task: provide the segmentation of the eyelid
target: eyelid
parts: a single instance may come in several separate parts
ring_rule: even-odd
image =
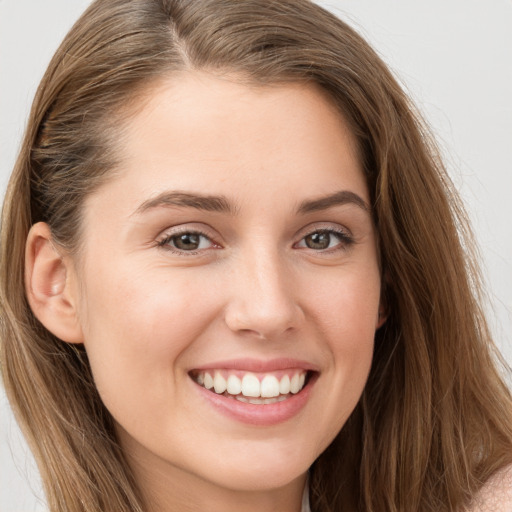
[[[206,252],[212,249],[217,249],[222,248],[222,244],[217,241],[220,237],[217,232],[211,233],[213,230],[203,224],[195,223],[186,223],[168,228],[162,232],[156,239],[156,245],[166,251],[180,255],[191,256]],[[314,252],[327,254],[331,252],[348,249],[355,241],[352,234],[349,229],[337,223],[327,222],[314,222],[300,229],[294,237],[297,241],[293,245],[294,248],[306,249]],[[306,247],[298,247],[298,244],[304,240],[307,236],[317,232],[325,232],[332,233],[338,237],[340,241],[335,247],[317,250]],[[182,250],[167,244],[174,238],[186,233],[196,234],[206,238],[211,242],[211,246],[207,248],[192,250]]]
[[[325,222],[320,221],[311,223],[297,231],[295,238],[300,240],[310,234],[314,233],[318,231],[332,232],[337,233],[344,237],[352,239],[354,234],[350,231],[347,227],[343,226],[338,223],[334,222]]]
[[[190,255],[190,256],[205,252],[212,249],[216,249],[223,246],[217,241],[218,236],[211,234],[209,229],[204,229],[204,225],[199,226],[194,223],[189,224],[182,224],[168,228],[162,232],[156,239],[156,245],[166,251],[181,255]],[[190,234],[188,233],[199,235],[207,239],[212,243],[211,247],[200,249],[187,251],[178,249],[167,244],[174,238],[184,234]]]
[[[341,250],[345,250],[355,243],[354,237],[349,229],[336,223],[321,222],[317,222],[308,225],[300,230],[299,231],[296,236],[298,240],[294,243],[294,247],[307,250],[321,254],[327,254]],[[306,247],[298,247],[298,244],[302,242],[308,236],[317,232],[323,232],[332,233],[338,236],[340,243],[335,247],[322,250],[317,250]]]

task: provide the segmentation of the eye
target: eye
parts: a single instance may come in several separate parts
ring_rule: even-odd
[[[202,233],[194,231],[187,231],[167,236],[157,244],[161,247],[174,249],[180,252],[190,252],[208,249],[215,246],[208,236]]]
[[[323,251],[331,249],[346,247],[352,243],[352,238],[345,233],[332,230],[326,230],[322,229],[310,233],[300,240],[295,246],[301,248],[306,248],[318,251]]]

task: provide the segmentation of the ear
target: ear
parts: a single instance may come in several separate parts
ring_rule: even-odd
[[[51,231],[47,224],[41,222],[32,226],[27,239],[25,254],[25,285],[28,302],[35,316],[49,331],[62,340],[71,343],[83,343],[83,335],[77,313],[76,294],[71,277],[74,276],[69,258],[60,254],[53,243]]]
[[[380,301],[378,311],[378,315],[375,328],[377,330],[383,326],[387,319],[389,315],[389,310],[387,296],[387,290],[390,282],[388,273],[384,271],[381,288]]]
[[[383,326],[387,319],[388,315],[387,308],[383,302],[382,298],[380,303],[378,311],[378,315],[375,328],[377,330],[381,327]]]

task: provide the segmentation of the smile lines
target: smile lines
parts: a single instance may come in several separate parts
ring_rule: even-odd
[[[256,404],[266,404],[279,402],[284,400],[293,394],[297,394],[304,387],[306,380],[307,372],[303,370],[299,370],[287,372],[279,378],[275,375],[269,374],[259,376],[253,373],[247,372],[242,375],[233,373],[226,371],[214,370],[216,371],[203,371],[193,374],[192,377],[198,384],[205,388],[218,394],[244,402]]]

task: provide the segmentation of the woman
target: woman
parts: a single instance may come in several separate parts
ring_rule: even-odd
[[[478,275],[461,248],[467,234],[463,215],[431,144],[401,89],[375,53],[346,25],[310,2],[209,1],[181,2],[132,1],[95,1],[68,35],[49,67],[36,98],[23,145],[6,197],[2,229],[2,365],[6,390],[38,460],[51,510],[301,510],[334,510],[467,510],[490,507],[489,488],[505,508],[512,443],[510,396],[494,365],[489,334],[477,301]]]

